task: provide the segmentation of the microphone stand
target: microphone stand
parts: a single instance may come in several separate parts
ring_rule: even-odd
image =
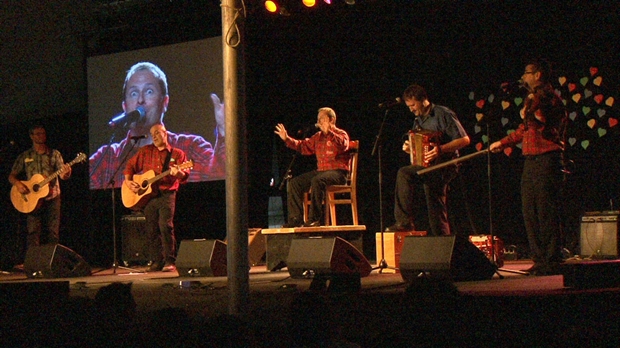
[[[491,151],[487,151],[487,170],[488,192],[489,221],[489,232],[491,241],[490,244],[491,248],[492,262],[496,269],[495,273],[499,276],[500,280],[505,277],[499,273],[500,271],[517,274],[526,275],[530,274],[527,272],[516,270],[511,270],[503,268],[498,267],[496,247],[493,224],[492,213],[492,196],[491,173]],[[489,122],[487,120],[486,124],[487,130],[487,138],[490,140]]]
[[[380,224],[381,246],[381,261],[378,260],[378,266],[373,269],[379,269],[379,273],[382,273],[383,269],[397,269],[394,267],[390,267],[385,259],[384,231],[383,204],[383,193],[382,188],[383,184],[382,165],[382,158],[381,154],[382,146],[382,139],[383,129],[390,109],[386,108],[382,122],[380,126],[378,134],[377,134],[371,155],[374,157],[377,153],[378,163],[378,173],[379,195],[379,216]]]
[[[116,209],[115,178],[118,173],[137,144],[141,139],[137,139],[139,140],[133,142],[130,147],[121,160],[118,166],[114,172],[106,186],[106,189],[111,189],[112,215],[112,225],[113,247],[113,262],[112,264],[113,274],[117,274],[116,273],[117,268],[128,270],[132,272],[139,273],[144,273],[144,272],[128,267],[124,267],[119,265],[117,247],[116,217]],[[109,149],[111,142],[115,135],[113,135],[107,149]],[[104,270],[99,271],[94,273],[98,273]]]

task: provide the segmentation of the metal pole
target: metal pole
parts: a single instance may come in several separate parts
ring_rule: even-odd
[[[243,96],[244,85],[243,36],[244,32],[245,12],[241,0],[222,0],[221,4],[222,12],[222,25],[224,102],[226,115],[226,198],[227,262],[228,285],[230,293],[229,304],[229,313],[235,315],[245,315],[249,305],[248,217],[247,180],[247,153],[246,122],[244,102],[239,96]]]

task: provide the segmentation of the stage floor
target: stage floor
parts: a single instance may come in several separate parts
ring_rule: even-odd
[[[532,266],[531,261],[508,261],[490,280],[457,282],[452,283],[459,293],[457,306],[453,309],[463,320],[461,338],[469,345],[476,341],[476,346],[546,346],[559,340],[572,344],[591,346],[613,342],[616,346],[620,322],[620,287],[598,289],[574,289],[564,286],[564,276],[530,276],[519,272]],[[28,279],[22,271],[6,272],[0,275],[0,302],[10,308],[12,300],[17,308],[31,308],[22,302],[34,297],[8,299],[6,289],[12,284],[69,282],[69,297],[93,299],[101,288],[115,282],[132,283],[131,291],[137,305],[137,323],[147,326],[153,312],[179,309],[189,317],[212,318],[229,314],[231,299],[227,277],[181,277],[175,272],[144,273],[144,266],[131,270],[123,268],[111,269],[94,268],[91,276],[71,278],[39,279]],[[363,347],[388,346],[383,340],[398,332],[400,340],[405,328],[422,326],[422,319],[411,318],[406,302],[408,285],[398,273],[381,272],[374,270],[369,276],[361,278],[361,289],[350,292],[319,292],[326,301],[330,318],[336,317],[341,335]],[[260,336],[258,346],[279,347],[289,346],[294,337],[290,330],[292,310],[295,302],[302,294],[310,293],[311,279],[291,279],[286,268],[276,271],[268,271],[265,265],[250,268],[248,303],[242,314],[251,324],[253,334]],[[414,294],[424,300],[419,309],[423,312],[426,305],[434,306],[445,295],[441,290]],[[11,312],[5,307],[3,315]],[[444,328],[436,332],[440,337]]]

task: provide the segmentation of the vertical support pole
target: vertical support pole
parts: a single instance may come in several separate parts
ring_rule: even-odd
[[[226,223],[228,245],[227,250],[228,284],[230,292],[229,307],[229,313],[235,315],[244,315],[247,310],[249,301],[248,227],[247,168],[247,139],[245,110],[243,97],[245,88],[244,79],[244,38],[245,10],[242,6],[241,0],[222,0],[221,4],[222,12],[222,37],[223,51],[224,101],[226,116]]]

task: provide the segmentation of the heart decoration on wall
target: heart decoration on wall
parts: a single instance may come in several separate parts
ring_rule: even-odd
[[[583,140],[581,143],[581,145],[583,149],[587,149],[587,147],[588,147],[590,143],[589,140]]]
[[[600,76],[596,77],[593,81],[593,84],[597,86],[600,86],[602,82],[603,78]]]
[[[593,76],[597,74],[598,72],[598,68],[596,67],[590,67],[589,70],[591,76]]]
[[[597,104],[600,104],[603,100],[604,96],[602,94],[598,94],[594,96],[594,99]]]
[[[573,111],[573,113],[572,111],[569,115],[569,118],[573,121],[574,121],[577,115],[577,113]]]

